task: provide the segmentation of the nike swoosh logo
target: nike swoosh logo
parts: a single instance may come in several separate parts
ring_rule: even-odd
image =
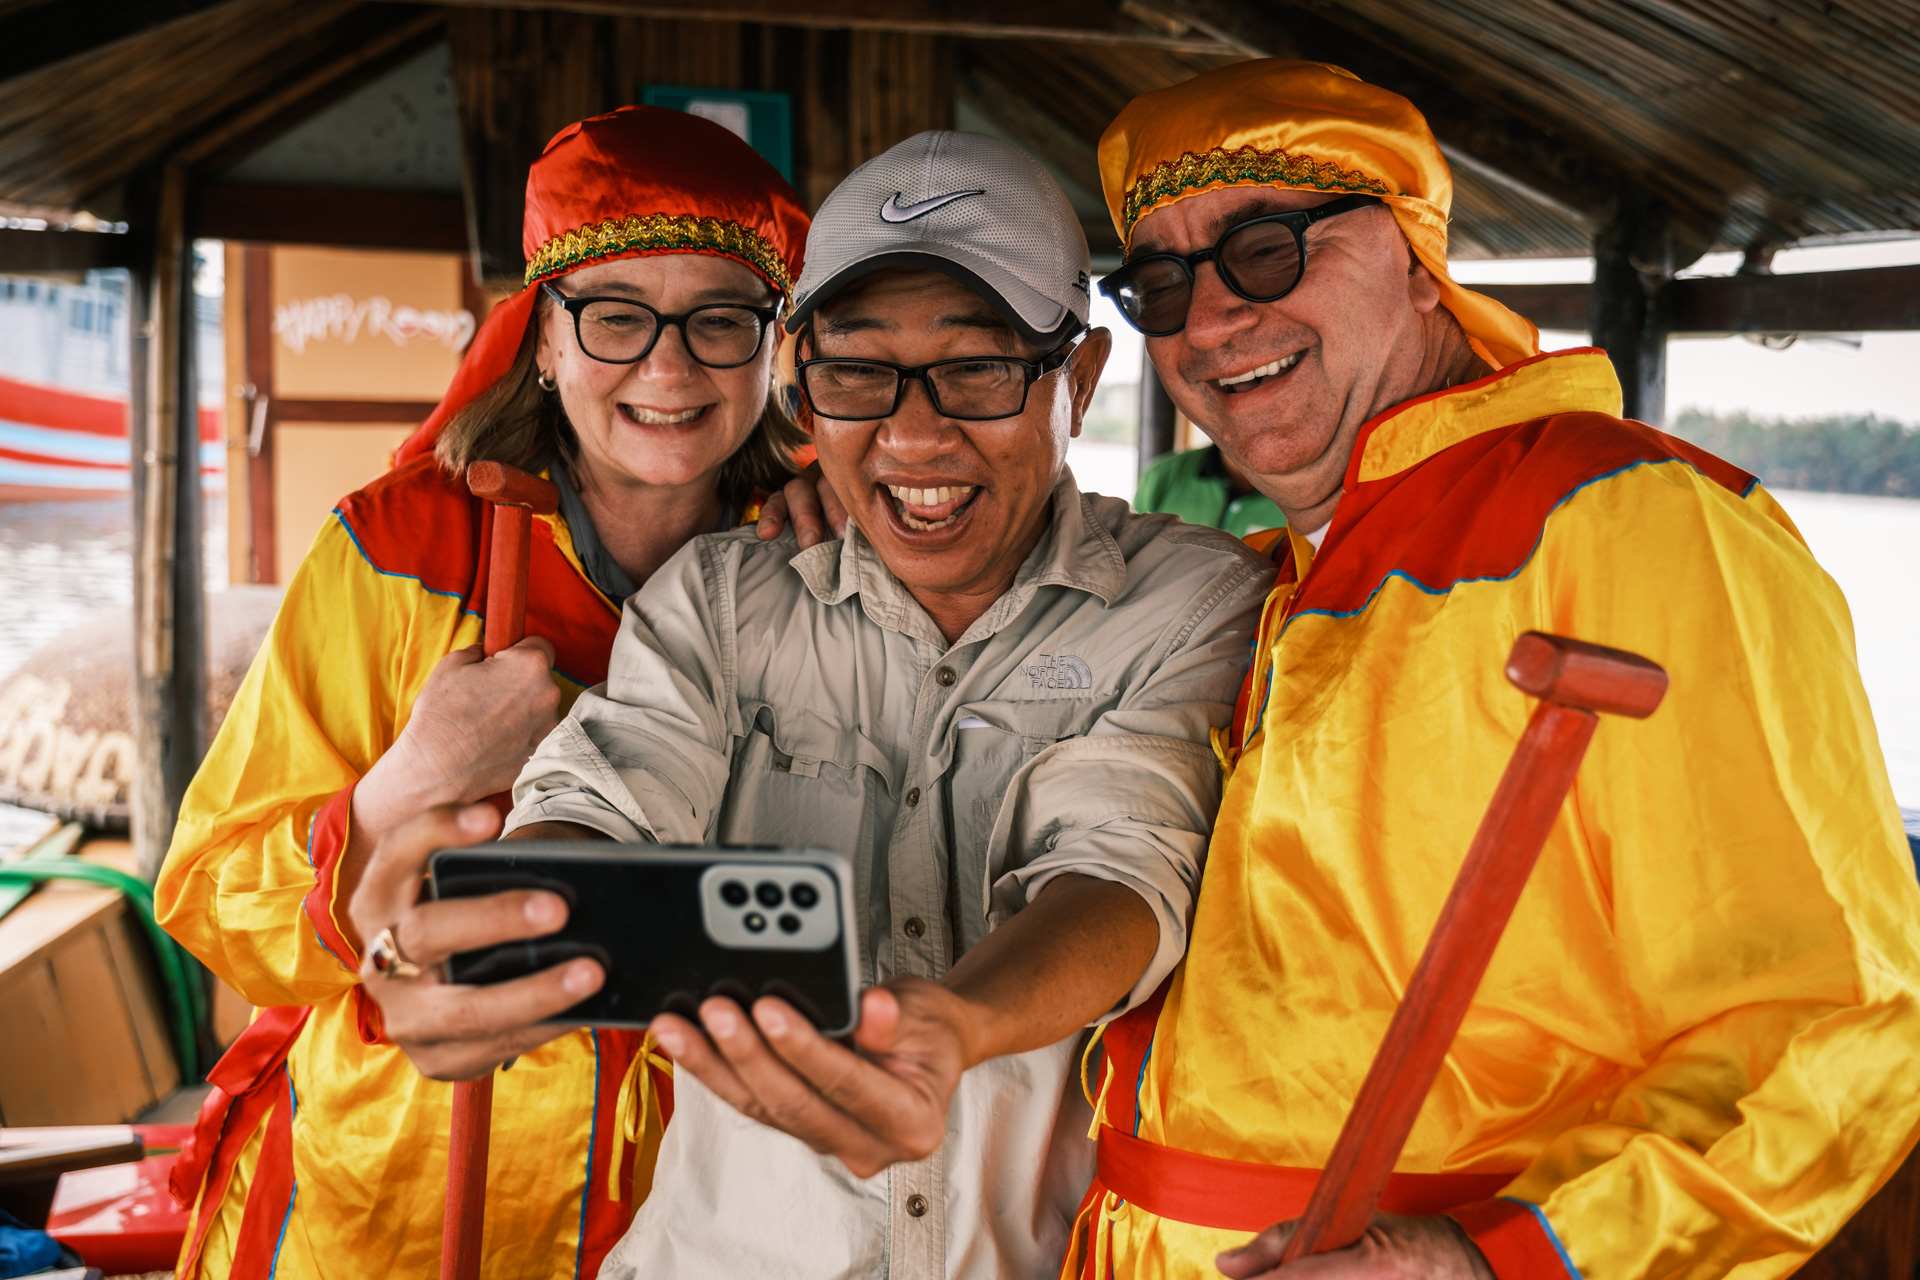
[[[906,223],[962,198],[984,194],[983,189],[953,192],[910,204],[899,204],[902,193],[897,192],[886,201],[879,211],[881,219],[890,223]]]

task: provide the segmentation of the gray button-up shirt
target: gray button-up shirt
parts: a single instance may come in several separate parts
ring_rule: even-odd
[[[858,533],[800,552],[791,534],[762,543],[748,530],[695,538],[628,601],[604,686],[583,696],[522,772],[509,828],[549,819],[579,823],[621,840],[826,846],[853,860],[864,976],[942,976],[958,956],[1062,873],[1119,881],[1138,891],[1159,920],[1159,949],[1117,1013],[1151,993],[1179,958],[1221,783],[1209,731],[1230,718],[1272,566],[1226,535],[1078,491],[1069,475],[1055,488],[1051,524],[1005,594],[953,645]],[[946,1141],[936,1155],[863,1180],[793,1139],[749,1121],[683,1075],[651,1196],[601,1272],[604,1276],[935,1277],[1052,1276],[1092,1165],[1071,1040],[974,1067],[954,1095]]]

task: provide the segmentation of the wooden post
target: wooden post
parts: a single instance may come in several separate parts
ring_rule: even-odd
[[[1671,283],[1675,266],[1672,215],[1664,205],[1637,189],[1623,188],[1613,210],[1594,237],[1595,278],[1589,298],[1589,325],[1593,343],[1607,351],[1623,386],[1624,416],[1658,426],[1664,422],[1667,342],[1672,328]]]
[[[171,838],[178,805],[204,751],[204,598],[201,578],[198,415],[193,368],[192,245],[186,234],[187,170],[177,162],[168,163],[147,206],[148,256],[134,272],[130,300],[132,342],[130,415],[134,517],[135,697],[132,832],[141,871],[150,880],[157,872]]]
[[[1150,358],[1142,354],[1139,392],[1138,469],[1141,475],[1154,460],[1175,448],[1176,415],[1174,406],[1164,387]]]

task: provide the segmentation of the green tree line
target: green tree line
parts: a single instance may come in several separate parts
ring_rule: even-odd
[[[1717,415],[1691,408],[1681,411],[1668,430],[1755,475],[1770,488],[1911,497],[1920,497],[1920,430],[1874,415],[1783,420],[1755,419],[1745,414]]]

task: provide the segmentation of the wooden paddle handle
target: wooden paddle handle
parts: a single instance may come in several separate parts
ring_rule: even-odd
[[[1601,711],[1641,719],[1656,709],[1667,688],[1667,675],[1658,665],[1630,653],[1530,631],[1519,638],[1508,657],[1507,676],[1518,688],[1541,698],[1491,801],[1416,969],[1281,1262],[1348,1247],[1362,1235],[1577,773]]]
[[[558,490],[551,482],[500,462],[477,462],[469,465],[466,476],[471,493],[494,503],[483,647],[489,657],[524,639],[532,515],[557,511]],[[453,1092],[440,1280],[478,1280],[482,1251],[493,1078],[492,1072],[477,1080],[456,1082]]]

